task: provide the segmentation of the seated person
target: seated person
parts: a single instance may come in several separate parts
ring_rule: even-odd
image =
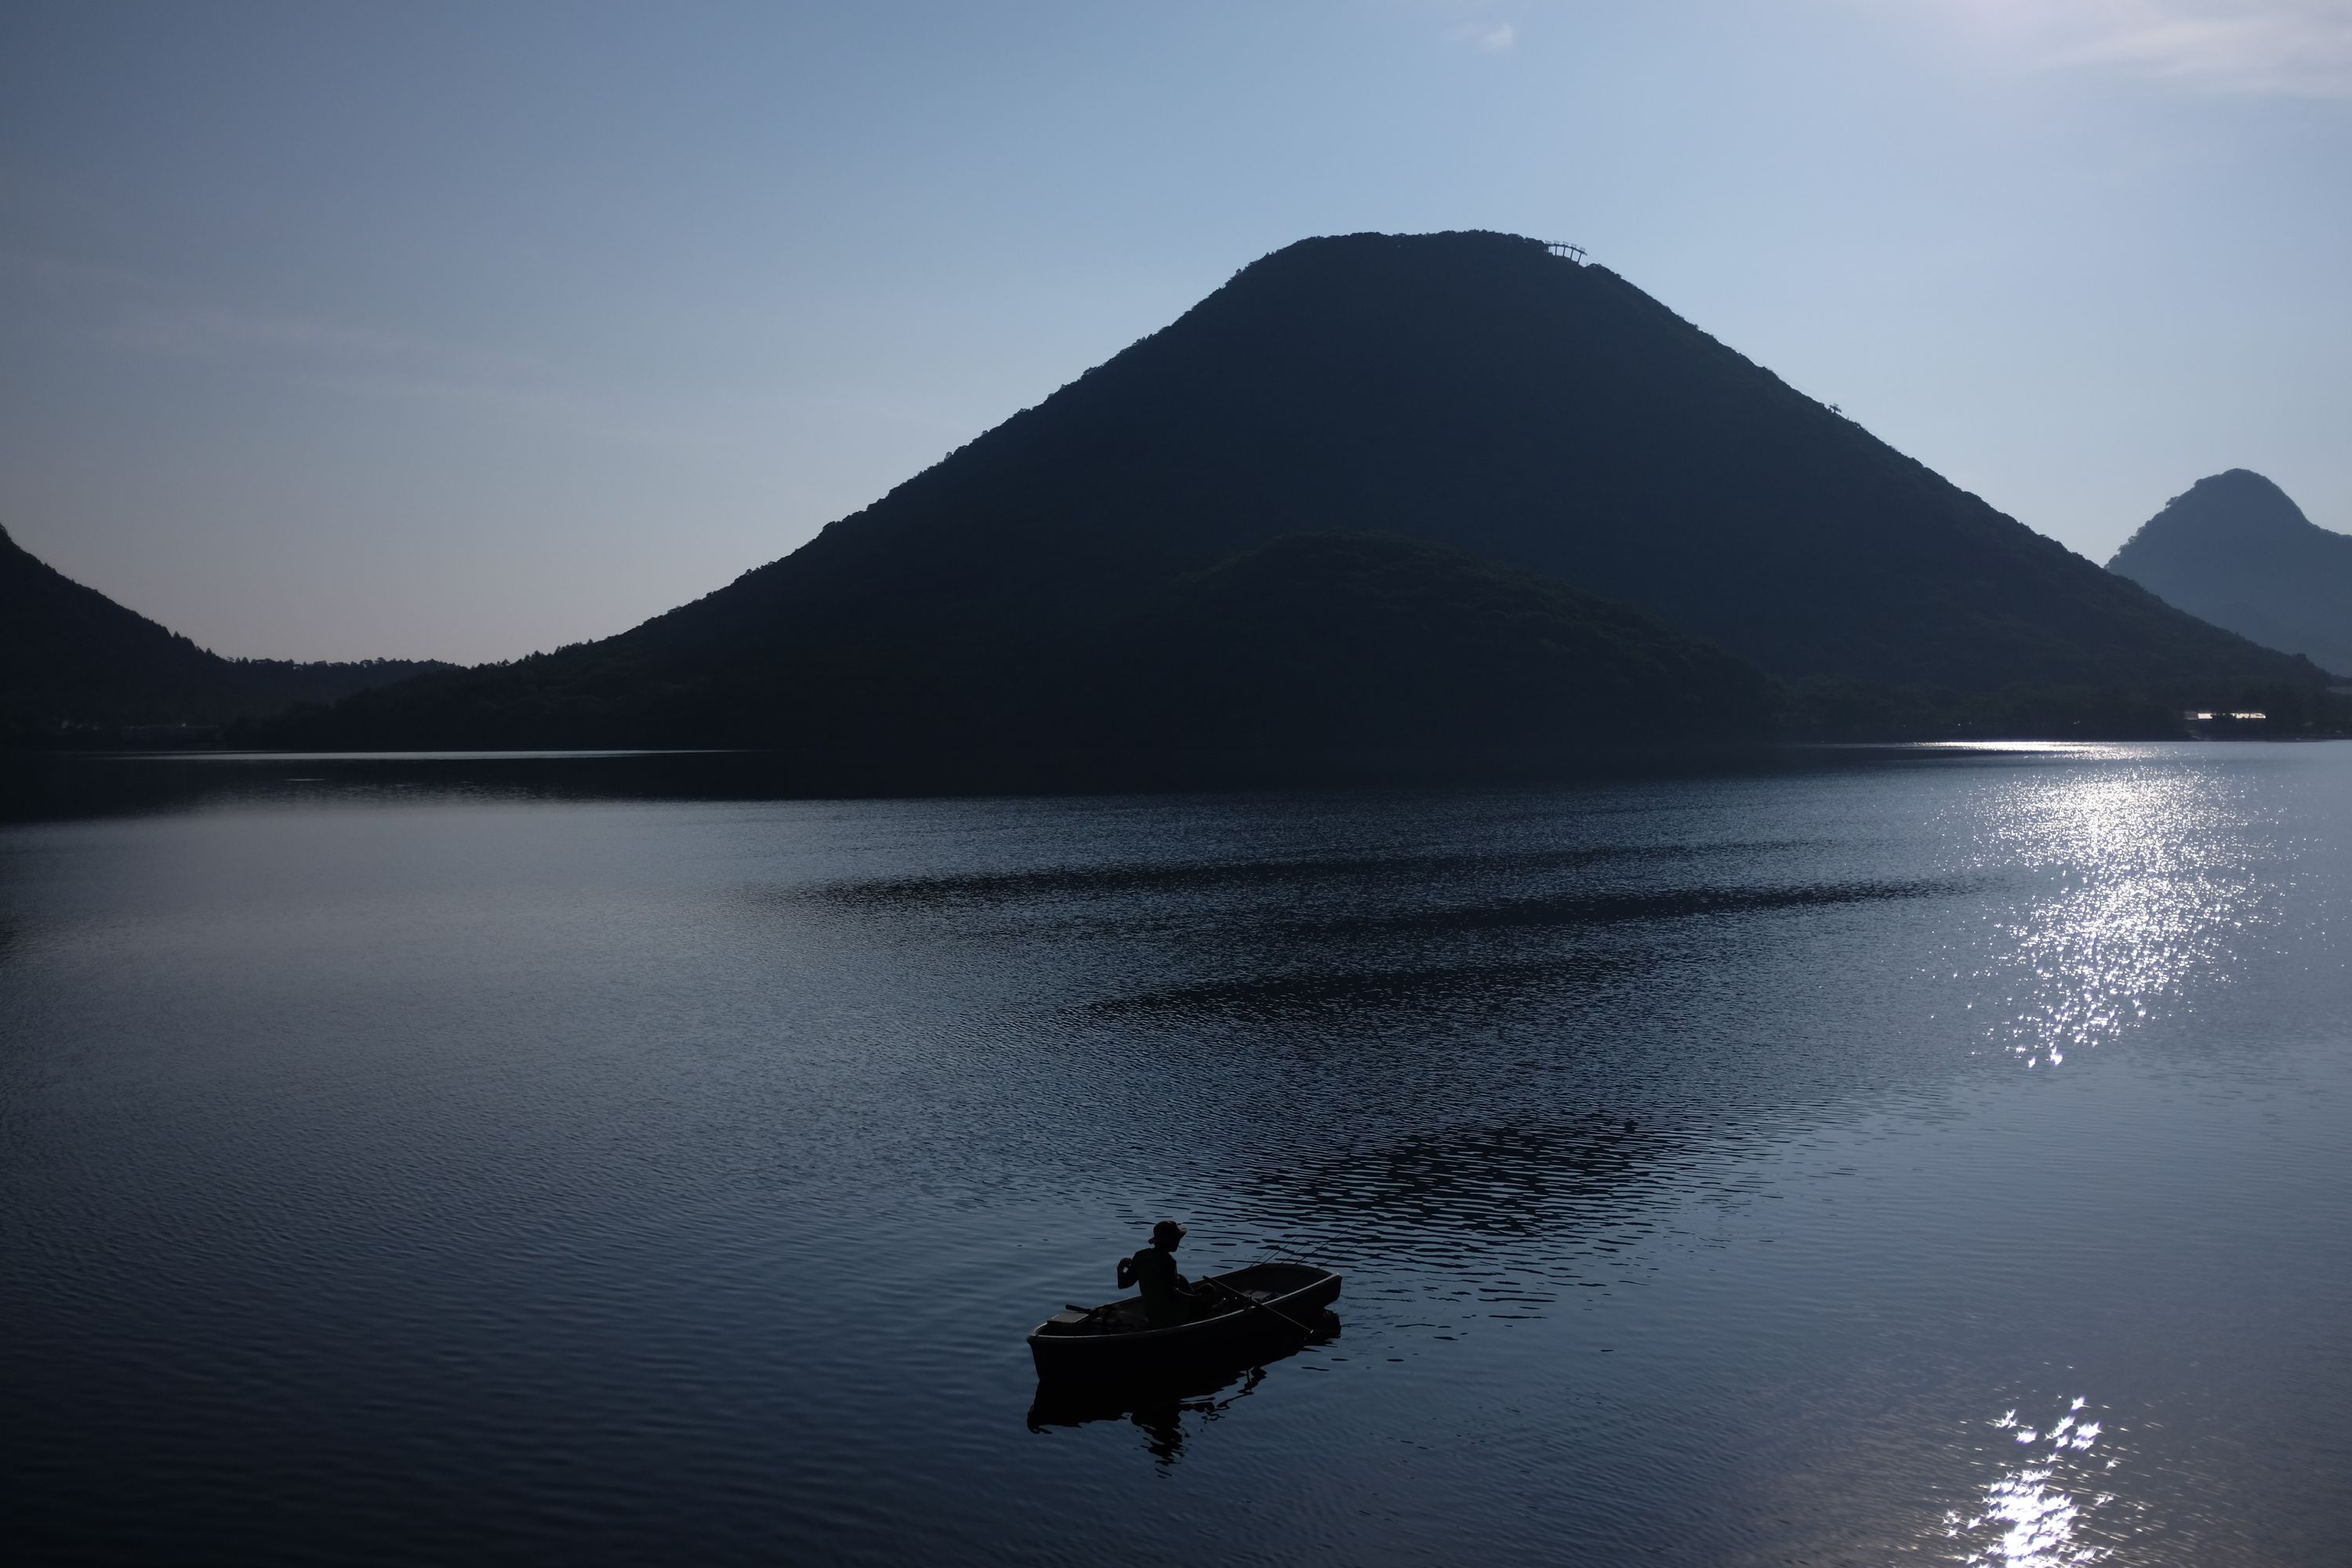
[[[1186,1233],[1184,1226],[1165,1219],[1153,1227],[1151,1245],[1119,1262],[1118,1273],[1119,1286],[1139,1288],[1148,1319],[1152,1328],[1173,1327],[1212,1314],[1221,1303],[1220,1294],[1211,1286],[1192,1284],[1176,1269],[1173,1252]]]

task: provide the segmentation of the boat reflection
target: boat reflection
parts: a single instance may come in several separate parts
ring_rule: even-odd
[[[1144,1435],[1144,1447],[1164,1468],[1182,1456],[1188,1436],[1223,1417],[1232,1405],[1253,1394],[1268,1374],[1267,1369],[1308,1347],[1328,1344],[1339,1337],[1342,1327],[1337,1315],[1325,1309],[1310,1320],[1313,1331],[1302,1342],[1293,1337],[1279,1350],[1251,1363],[1194,1366],[1164,1373],[1104,1382],[1040,1381],[1026,1420],[1031,1432],[1044,1434],[1056,1428],[1075,1428],[1102,1422],[1128,1420]]]

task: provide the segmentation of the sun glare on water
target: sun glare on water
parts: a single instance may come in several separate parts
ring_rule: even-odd
[[[2086,1400],[2078,1396],[2046,1431],[2022,1423],[2013,1408],[1990,1424],[2012,1437],[2021,1455],[1986,1487],[1973,1510],[1947,1515],[1948,1535],[1961,1543],[1966,1568],[2080,1568],[2108,1557],[2108,1549],[2087,1540],[2084,1528],[2090,1515],[2114,1503],[2113,1494],[2100,1488],[2098,1479],[2119,1461],[2092,1456],[2104,1430],[2101,1422],[2085,1415]]]
[[[2265,880],[2252,863],[2246,804],[2222,774],[2136,760],[2117,767],[2022,777],[2006,785],[1970,852],[1973,868],[1993,875],[2023,874],[2040,886],[2003,918],[1976,973],[1986,1038],[2032,1066],[2062,1066],[2069,1052],[2111,1041],[2184,995],[2191,984],[2227,984],[2237,948],[2267,923]]]

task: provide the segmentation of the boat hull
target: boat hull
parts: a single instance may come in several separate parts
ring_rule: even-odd
[[[1233,1289],[1264,1294],[1259,1304],[1194,1322],[1158,1330],[1144,1327],[1139,1296],[1097,1308],[1097,1314],[1137,1324],[1134,1328],[1109,1332],[1064,1321],[1076,1314],[1064,1314],[1039,1326],[1027,1340],[1040,1379],[1058,1383],[1105,1383],[1189,1369],[1246,1365],[1328,1333],[1335,1325],[1327,1310],[1341,1292],[1341,1275],[1303,1264],[1259,1265],[1213,1278]]]

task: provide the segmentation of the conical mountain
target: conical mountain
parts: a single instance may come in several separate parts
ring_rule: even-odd
[[[1784,676],[1821,675],[1974,692],[2032,683],[2152,689],[2318,679],[2318,671],[2192,619],[1986,506],[1693,327],[1611,272],[1555,257],[1535,240],[1486,233],[1306,240],[1255,263],[1189,312],[775,563],[615,639],[352,707],[338,742],[778,739],[809,745],[945,747],[958,735],[1055,731],[1073,713],[1069,684],[1134,654],[1108,655],[1174,584],[1293,533],[1375,535],[1423,542],[1598,596]],[[1600,706],[1634,711],[1635,700],[1594,689]]]
[[[326,663],[224,658],[63,574],[24,550],[0,527],[0,740],[25,742],[81,735],[97,738],[122,725],[199,725],[277,712],[299,702],[330,703],[362,689],[452,667],[430,661],[390,660]]]
[[[2092,563],[2002,515],[1693,327],[1611,272],[1552,257],[1536,241],[1486,233],[1305,240],[1257,262],[1183,317],[733,588],[632,634],[655,642],[761,605],[795,618],[858,602],[883,582],[938,614],[1209,563],[1286,531],[1392,531],[1510,562],[1634,606],[1788,676],[1832,673],[1974,689],[2013,683],[2209,676],[2223,666],[2277,677],[2284,668],[2116,584]]]
[[[2328,670],[2352,675],[2352,537],[2315,525],[2276,484],[2247,469],[2233,469],[2200,479],[2138,529],[2109,563],[2109,570],[2136,582],[2176,606],[2272,648],[2303,654]]]

